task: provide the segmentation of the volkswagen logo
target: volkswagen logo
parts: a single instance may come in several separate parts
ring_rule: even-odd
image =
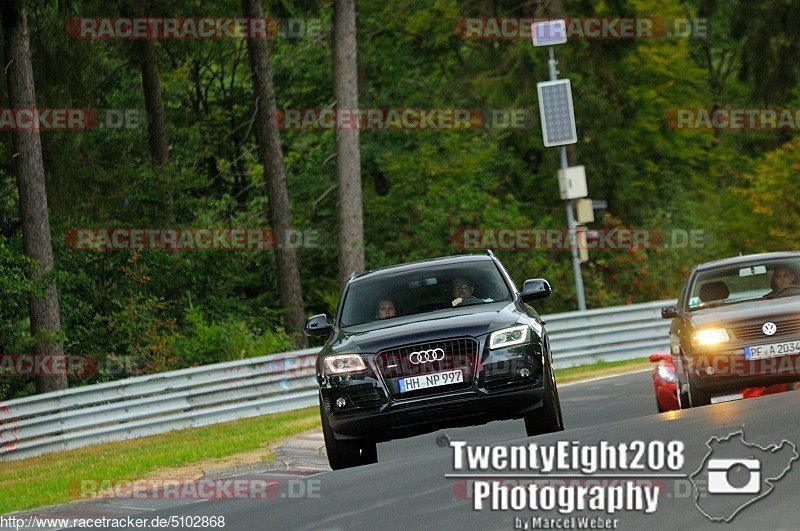
[[[414,364],[418,364],[430,362],[443,360],[445,356],[444,349],[439,348],[425,350],[412,352],[409,356],[410,363]]]
[[[762,326],[762,330],[765,335],[770,336],[774,335],[777,331],[777,326],[772,322],[767,322]]]

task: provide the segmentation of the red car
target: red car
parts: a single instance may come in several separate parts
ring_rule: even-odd
[[[651,374],[659,413],[681,409],[678,398],[675,371],[671,354],[651,354],[649,360],[658,363]],[[787,391],[797,387],[791,384],[778,384],[766,387],[755,387],[744,389],[737,397],[732,395],[727,399],[750,398]]]
[[[652,354],[649,358],[651,362],[656,362],[659,364],[653,369],[652,376],[658,411],[660,413],[680,409],[677,393],[676,377],[671,355],[669,354]]]

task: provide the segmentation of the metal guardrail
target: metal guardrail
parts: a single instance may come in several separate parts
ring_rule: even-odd
[[[591,310],[583,312],[569,312],[544,316],[551,343],[555,368],[562,368],[600,361],[615,361],[645,357],[652,353],[661,352],[669,352],[669,341],[668,336],[670,321],[661,318],[661,308],[675,304],[677,300],[668,300]]]
[[[0,460],[14,460],[50,452],[72,449],[95,443],[129,439],[174,430],[301,408],[316,404],[317,395],[314,365],[318,349],[303,350],[132,378],[28,397],[0,404]]]
[[[316,404],[318,393],[314,374],[317,349],[307,349],[98,384],[28,397],[0,404],[0,460],[13,460],[105,442],[128,439],[180,429],[302,408]],[[545,316],[556,367],[560,368],[602,360],[609,361],[644,357],[650,353],[667,350],[669,322],[660,318],[660,308],[675,301],[662,301],[649,303]]]

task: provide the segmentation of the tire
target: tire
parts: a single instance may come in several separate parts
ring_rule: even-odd
[[[676,371],[676,380],[677,392],[679,408],[683,410],[684,409],[689,409],[691,406],[688,393],[682,391],[684,383],[688,381],[688,375],[684,372],[682,376],[678,375],[677,370]]]
[[[690,377],[689,382],[689,402],[692,408],[704,406],[711,404],[711,398],[709,394],[699,389],[698,388],[694,379]]]
[[[378,462],[377,453],[377,446],[374,440],[367,439],[337,440],[330,425],[321,400],[320,401],[320,411],[322,428],[329,464],[333,470],[337,470],[376,463]]]
[[[691,408],[691,406],[689,398],[688,393],[685,393],[681,392],[678,397],[679,403],[679,408],[682,409],[687,409]]]
[[[677,393],[679,408],[680,410],[692,408],[691,406],[688,393],[684,392],[681,390],[684,384],[682,380],[679,377],[676,382],[677,388]]]
[[[549,433],[564,431],[564,426],[558,391],[553,372],[551,367],[548,367],[547,376],[545,383],[545,390],[542,407],[530,413],[524,417],[524,420],[527,436],[533,436]]]

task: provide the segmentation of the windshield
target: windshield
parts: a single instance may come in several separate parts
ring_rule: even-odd
[[[800,294],[800,259],[790,259],[788,260],[754,262],[730,268],[709,271],[698,274],[694,282],[688,302],[689,309],[693,310],[745,301],[795,296]]]
[[[511,293],[498,269],[492,261],[482,261],[443,266],[425,267],[397,274],[390,273],[376,277],[353,282],[348,289],[342,308],[341,326],[346,327],[381,320],[391,320],[399,317],[441,311],[451,311],[463,307],[512,300]]]

